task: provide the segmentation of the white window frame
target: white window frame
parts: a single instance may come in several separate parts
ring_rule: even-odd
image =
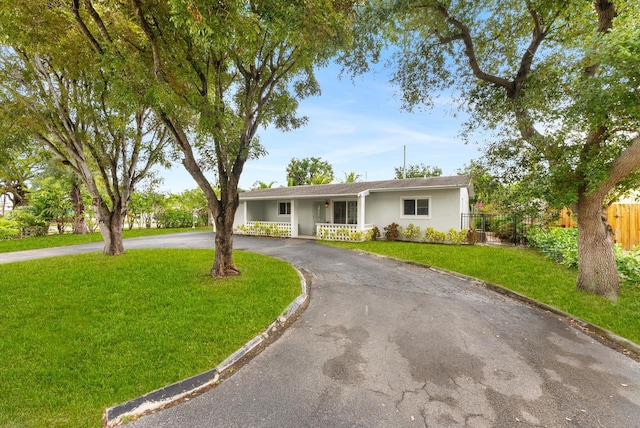
[[[280,201],[278,202],[277,211],[277,216],[280,217],[289,217],[291,214],[291,201]],[[281,204],[285,204],[285,214],[282,214],[280,211]]]
[[[404,196],[400,198],[400,218],[405,219],[430,219],[432,211],[431,198],[429,195],[421,195],[419,196]],[[411,200],[415,201],[415,209],[417,213],[417,200],[427,200],[428,211],[428,215],[409,214],[405,214],[404,208],[406,200]]]

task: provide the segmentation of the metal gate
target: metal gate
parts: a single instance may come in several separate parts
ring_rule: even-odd
[[[513,214],[509,215],[477,214],[462,214],[461,219],[461,229],[467,229],[472,230],[475,234],[475,242],[482,243],[497,244],[526,245],[526,232],[533,222],[530,216]],[[474,235],[471,235],[473,240]]]

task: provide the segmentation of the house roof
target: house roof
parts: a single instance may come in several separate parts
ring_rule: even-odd
[[[460,175],[458,176],[446,176],[419,178],[385,180],[379,181],[347,183],[318,185],[311,185],[273,188],[263,189],[239,193],[240,200],[261,200],[291,198],[303,198],[347,196],[356,196],[365,191],[374,192],[412,190],[459,188],[469,188],[470,194],[472,191],[470,176]]]

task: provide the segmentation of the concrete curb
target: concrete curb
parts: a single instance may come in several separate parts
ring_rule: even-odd
[[[238,361],[264,342],[269,336],[269,332],[284,326],[289,319],[300,311],[309,300],[309,295],[305,278],[301,271],[294,266],[301,280],[301,294],[284,310],[282,314],[261,333],[252,339],[213,369],[207,371],[169,385],[106,409],[103,414],[103,428],[111,428],[122,424],[128,419],[134,419],[146,413],[155,411],[181,400],[198,394],[207,390],[219,382],[220,374],[233,367]]]
[[[615,348],[623,354],[640,361],[640,345],[633,342],[599,326],[588,322],[552,306],[546,304],[535,300],[529,297],[495,284],[480,280],[476,278],[444,269],[416,262],[404,260],[360,250],[356,250],[363,253],[393,260],[429,269],[433,271],[457,278],[485,288],[503,295],[549,312],[565,319],[585,332],[602,338],[613,344]]]

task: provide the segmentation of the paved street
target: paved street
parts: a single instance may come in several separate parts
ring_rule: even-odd
[[[128,427],[428,427],[454,426],[483,427],[640,427],[640,364],[581,333],[556,316],[499,295],[466,281],[423,268],[369,255],[346,251],[304,240],[278,240],[236,237],[234,247],[285,259],[312,275],[311,298],[308,308],[279,339],[219,386],[186,402],[129,423]],[[201,232],[189,234],[128,240],[125,248],[156,247],[213,247],[213,233]]]

